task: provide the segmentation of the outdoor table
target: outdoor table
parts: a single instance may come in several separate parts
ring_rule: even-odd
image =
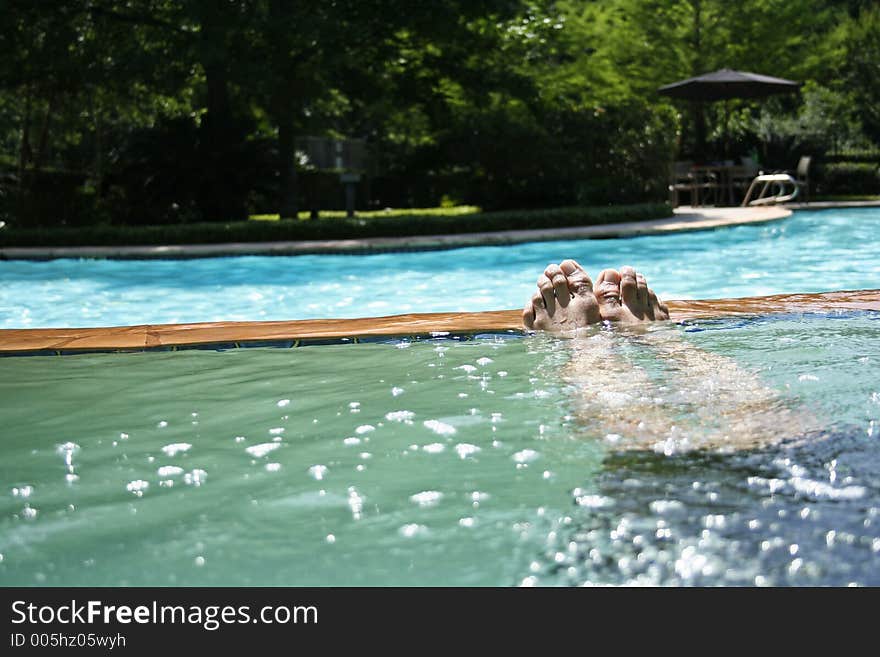
[[[690,170],[698,180],[713,180],[720,192],[719,205],[734,206],[739,204],[735,199],[735,180],[747,174],[746,166],[723,163],[708,163],[694,166]]]

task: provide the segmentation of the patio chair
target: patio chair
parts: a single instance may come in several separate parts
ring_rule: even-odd
[[[812,156],[802,156],[799,161],[795,171],[793,172],[795,180],[799,188],[803,190],[803,198],[805,202],[809,201],[809,173]]]
[[[761,173],[759,165],[752,157],[740,157],[740,164],[733,169],[731,173],[731,185],[736,192],[744,194],[755,177]]]
[[[674,208],[680,205],[680,192],[688,192],[691,206],[702,206],[706,200],[712,200],[712,205],[717,203],[718,182],[715,176],[710,173],[694,171],[694,163],[690,161],[676,161],[673,167],[672,181],[668,188],[670,193],[670,203]]]

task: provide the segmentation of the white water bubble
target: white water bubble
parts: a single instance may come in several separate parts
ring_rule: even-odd
[[[465,459],[478,453],[481,451],[481,448],[475,445],[467,443],[460,443],[455,446],[455,450],[461,459]]]
[[[336,542],[336,538],[334,534],[329,534],[325,537],[325,541],[329,544],[333,544]]]
[[[130,482],[126,486],[126,490],[131,493],[138,497],[142,497],[144,492],[149,488],[149,482],[142,480],[135,480]]]
[[[274,462],[272,463],[267,463],[265,466],[265,470],[269,472],[276,472],[280,470],[281,468],[281,464],[279,463]]]
[[[512,457],[515,462],[519,464],[524,464],[529,463],[537,459],[540,455],[537,451],[530,449],[525,449],[515,453]]]
[[[81,447],[77,444],[69,441],[57,446],[57,452],[63,456],[66,466],[71,467],[73,455],[79,451]]]
[[[319,464],[309,467],[307,471],[310,476],[319,481],[324,479],[328,471],[327,466]]]
[[[159,477],[166,478],[180,475],[184,473],[184,469],[178,466],[170,465],[158,468],[157,473]]]
[[[285,432],[285,428],[281,427],[277,427],[269,429],[269,434],[275,436],[279,436]]]
[[[485,366],[493,362],[494,361],[490,358],[486,357],[482,357],[476,360],[477,364],[481,366]]]
[[[410,500],[421,507],[430,507],[435,506],[443,499],[443,493],[438,491],[422,491],[422,492],[415,494],[410,497]]]
[[[406,391],[402,388],[396,386],[392,388],[391,392],[392,396],[396,397],[404,393]]]
[[[465,364],[454,368],[454,369],[459,370],[461,370],[469,374],[477,370],[478,369],[474,366],[469,364]]]
[[[286,407],[290,404],[291,400],[289,399],[280,399],[276,404],[277,407],[281,408]]]
[[[126,440],[129,438],[129,434],[124,432],[121,432],[119,435],[119,439],[122,440]]]
[[[422,447],[421,449],[426,452],[432,454],[442,453],[445,449],[445,445],[441,443],[432,443]]]
[[[157,428],[165,428],[168,426],[168,422],[164,420],[157,422]]]
[[[343,444],[347,446],[353,446],[361,444],[362,440],[360,438],[352,436],[353,437],[348,437],[343,440]]]
[[[575,497],[577,504],[582,507],[589,508],[601,508],[613,505],[614,501],[610,498],[604,496],[592,494],[582,494]]]
[[[356,434],[361,435],[371,432],[375,430],[375,426],[367,424],[365,425],[361,425],[356,428],[355,431]]]
[[[33,487],[30,485],[25,485],[18,487],[12,487],[12,493],[14,497],[26,498],[30,497],[33,491]]]
[[[21,517],[28,519],[33,519],[37,516],[39,512],[37,509],[33,508],[27,505],[21,510]]]
[[[359,494],[354,486],[348,488],[348,502],[354,520],[360,520],[365,498]]]
[[[203,485],[206,481],[208,473],[202,469],[193,469],[192,471],[184,475],[184,482],[188,485],[192,485],[197,487]]]
[[[206,560],[203,556],[199,555],[194,560],[194,564],[198,567],[202,567],[206,564]]]
[[[385,416],[386,420],[409,424],[413,424],[413,419],[415,416],[414,412],[407,410],[388,412]]]
[[[428,420],[423,423],[424,426],[439,435],[453,435],[457,432],[454,427],[441,421],[431,419],[433,420]]]
[[[399,534],[405,538],[411,538],[425,535],[429,532],[426,526],[414,523],[403,525],[398,531]]]
[[[280,447],[280,444],[276,442],[270,443],[262,443],[245,448],[246,452],[255,458],[261,458]]]
[[[191,449],[192,445],[188,443],[175,443],[163,446],[161,449],[166,455],[172,458],[179,453],[185,452]]]

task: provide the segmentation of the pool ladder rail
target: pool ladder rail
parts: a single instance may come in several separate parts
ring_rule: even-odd
[[[788,173],[776,173],[774,174],[763,174],[756,176],[750,185],[740,206],[773,205],[792,201],[799,195],[800,183]],[[757,196],[752,200],[752,194],[759,185],[762,185]],[[766,195],[771,188],[776,193]],[[791,185],[791,191],[786,190],[787,185]]]

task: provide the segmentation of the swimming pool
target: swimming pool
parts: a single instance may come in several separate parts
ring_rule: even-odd
[[[595,381],[561,376],[579,343],[541,336],[262,349],[11,358],[0,359],[0,483],[0,582],[4,585],[380,585],[760,584],[880,584],[880,380],[880,312],[724,320],[654,327],[653,334],[732,361],[779,394],[772,410],[807,409],[820,428],[803,441],[759,446],[725,454],[671,450],[664,442],[629,451],[578,403],[595,389]],[[696,440],[714,427],[690,420],[693,409],[713,405],[707,385],[691,391],[645,339],[596,328],[593,337],[605,340],[650,379],[629,392],[669,412],[682,432]]]
[[[664,298],[699,299],[880,287],[880,208],[795,212],[791,218],[777,222],[711,231],[616,239],[532,243],[499,247],[475,247],[441,251],[346,256],[244,257],[144,261],[108,260],[0,261],[0,328],[76,327],[212,321],[363,317],[411,312],[478,311],[521,307],[533,290],[538,273],[549,263],[573,256],[595,276],[602,268],[633,264],[646,273],[653,288]]]

